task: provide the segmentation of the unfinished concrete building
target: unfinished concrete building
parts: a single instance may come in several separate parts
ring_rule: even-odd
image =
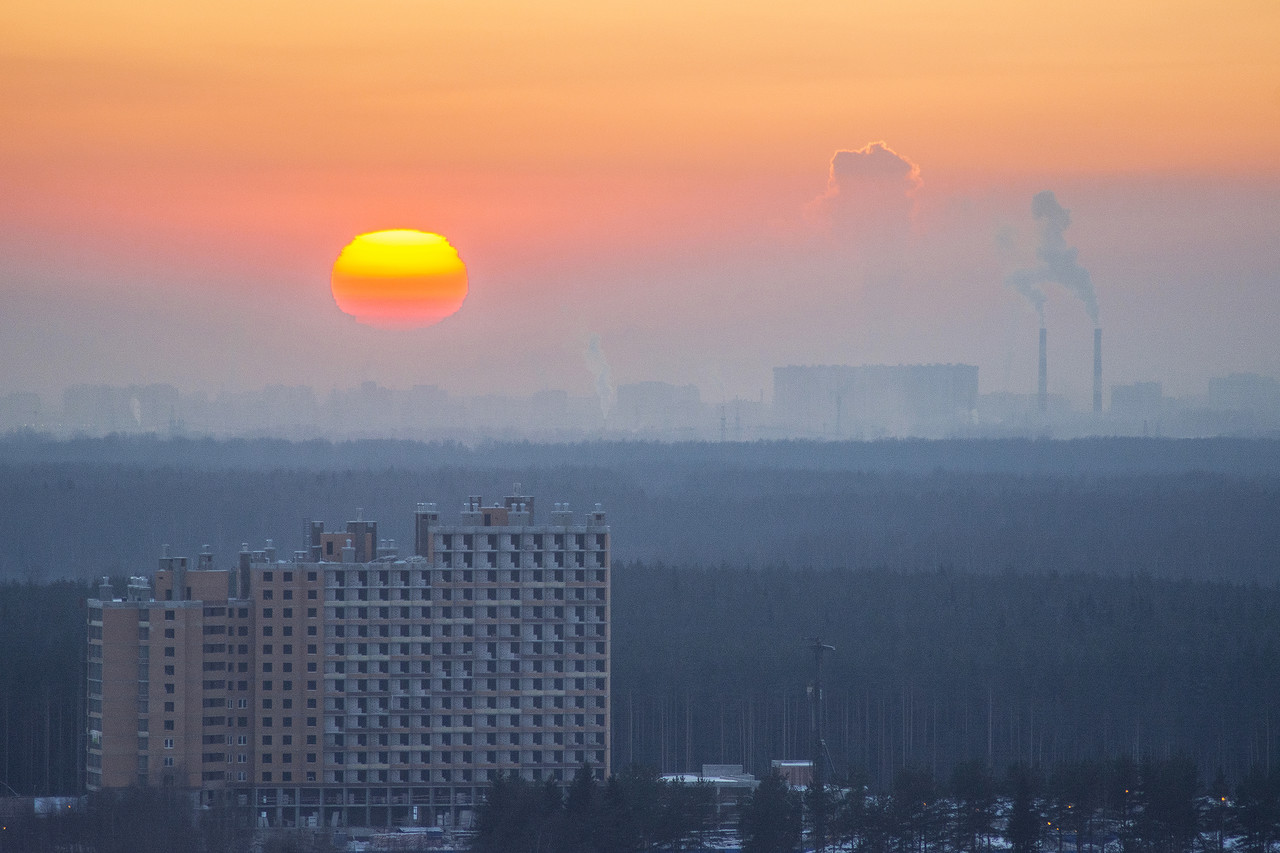
[[[457,523],[443,524],[434,504],[419,504],[414,516],[414,554],[401,558],[392,542],[378,539],[376,521],[353,521],[337,533],[308,522],[305,549],[282,561],[270,546],[258,552],[244,548],[235,567],[217,569],[207,549],[194,564],[165,554],[153,579],[135,578],[121,599],[107,585],[89,605],[88,787],[93,790],[143,784],[199,789],[206,805],[221,801],[251,809],[257,825],[309,826],[466,825],[490,780],[500,771],[568,782],[577,768],[589,762],[602,777],[609,773],[610,653],[610,539],[605,514],[599,507],[577,519],[566,505],[557,504],[544,524],[534,521],[534,499],[516,492],[487,507],[479,496],[467,498]]]

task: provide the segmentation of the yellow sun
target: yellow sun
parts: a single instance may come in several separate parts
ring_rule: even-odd
[[[442,235],[414,230],[399,229],[361,234],[343,249],[334,265],[331,278],[332,294],[339,308],[362,323],[385,328],[407,328],[431,325],[455,313],[465,300],[468,290],[466,268],[455,250]]]

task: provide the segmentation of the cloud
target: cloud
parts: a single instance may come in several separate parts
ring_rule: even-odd
[[[882,140],[855,150],[837,150],[831,159],[827,191],[810,203],[809,212],[836,236],[873,240],[904,236],[910,231],[914,210],[914,194],[922,184],[918,165],[889,148]]]

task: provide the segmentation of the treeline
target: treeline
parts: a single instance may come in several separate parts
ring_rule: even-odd
[[[718,827],[718,816],[714,789],[709,785],[662,781],[654,771],[633,767],[599,783],[591,766],[580,768],[565,792],[553,781],[538,783],[515,776],[501,776],[489,785],[484,804],[479,809],[471,849],[477,853],[552,853],[556,851],[601,851],[685,850],[700,847],[707,833]]]
[[[340,850],[329,831],[303,830],[254,830],[252,806],[198,808],[195,795],[174,789],[153,787],[101,792],[88,795],[79,804],[66,804],[52,814],[35,815],[28,802],[2,816],[0,834],[0,853],[216,853],[242,853],[250,849],[268,853],[336,853]]]
[[[1064,762],[1047,769],[1016,764],[999,777],[981,760],[957,764],[945,778],[935,778],[927,768],[915,766],[900,768],[887,792],[868,795],[855,781],[847,790],[807,790],[804,796],[810,827],[815,834],[866,853],[942,850],[972,853],[989,850],[999,842],[1016,853],[1107,848],[1157,853],[1181,853],[1193,849],[1221,849],[1235,838],[1248,838],[1261,827],[1255,807],[1257,770],[1250,773],[1234,791],[1220,775],[1206,788],[1194,763],[1183,756],[1135,760],[1123,754],[1109,761]],[[1275,800],[1275,779],[1264,779],[1271,802]],[[1280,811],[1265,820],[1280,821]]]
[[[610,515],[615,559],[737,565],[916,571],[948,567],[962,572],[1085,573],[1273,583],[1280,576],[1280,441],[1221,440],[1191,441],[1138,440],[844,443],[496,445],[477,448],[392,442],[328,443],[87,440],[62,444],[0,440],[0,533],[9,545],[0,554],[0,578],[41,580],[150,573],[164,543],[188,556],[211,544],[218,565],[230,565],[243,542],[260,549],[269,537],[284,556],[301,547],[303,518],[321,519],[336,527],[360,512],[406,552],[412,547],[412,509],[418,501],[436,501],[447,521],[467,494],[498,498],[518,483],[537,498],[540,519],[551,502],[568,501],[579,513],[599,502]]]
[[[725,828],[737,834],[745,853],[788,853],[803,849],[837,849],[865,853],[981,853],[999,848],[1018,852],[1121,849],[1127,853],[1181,853],[1230,849],[1264,853],[1280,838],[1280,776],[1255,766],[1233,787],[1219,774],[1207,785],[1186,756],[1136,760],[1123,754],[1109,761],[1066,762],[1047,769],[1015,764],[998,777],[982,760],[958,764],[941,780],[919,765],[901,768],[885,792],[872,793],[858,774],[821,787],[790,788],[779,775],[768,776],[737,804],[732,792],[718,803],[710,785],[663,782],[654,772],[631,768],[599,784],[584,767],[564,795],[555,785],[504,777],[490,784],[471,849],[477,853],[630,853],[705,849],[714,834],[723,843]]]
[[[1066,440],[1034,439],[892,439],[865,441],[660,442],[607,440],[553,443],[485,441],[475,444],[387,439],[293,441],[273,438],[225,439],[126,435],[58,440],[34,432],[0,434],[0,462],[11,464],[96,464],[153,467],[190,467],[202,469],[400,470],[514,468],[605,467],[628,471],[686,471],[707,467],[926,473],[936,470],[997,472],[1021,475],[1059,474],[1178,473],[1196,471],[1269,478],[1280,476],[1280,439],[1273,437],[1229,437],[1194,439],[1095,437]]]
[[[718,799],[710,784],[662,781],[653,770],[631,767],[599,783],[590,767],[582,768],[566,789],[504,775],[490,784],[479,810],[470,848],[477,853],[631,853],[696,850],[738,838],[745,853],[790,853],[804,849],[839,849],[863,853],[986,853],[997,848],[1019,853],[1120,850],[1130,853],[1180,853],[1231,850],[1266,853],[1280,840],[1280,773],[1255,766],[1233,786],[1218,774],[1208,783],[1186,756],[1135,760],[1124,754],[1108,761],[1067,762],[1048,768],[1014,765],[998,776],[981,760],[959,764],[943,779],[918,766],[900,768],[886,792],[872,793],[857,774],[820,788],[792,789],[778,775],[767,776],[739,802],[733,791]],[[172,789],[152,788],[100,793],[88,796],[82,805],[39,817],[28,811],[3,814],[0,853],[52,853],[71,849],[88,853],[233,853],[256,845],[266,853],[327,853],[335,849],[333,836],[325,830],[254,831],[252,807],[195,809],[192,797]]]

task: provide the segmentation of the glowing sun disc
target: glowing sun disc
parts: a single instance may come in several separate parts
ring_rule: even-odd
[[[468,292],[466,268],[455,250],[444,237],[438,234],[408,229],[398,229],[360,234],[343,249],[333,267],[331,285],[334,300],[340,309],[363,324],[386,328],[409,328],[431,325],[455,313],[461,306]]]

